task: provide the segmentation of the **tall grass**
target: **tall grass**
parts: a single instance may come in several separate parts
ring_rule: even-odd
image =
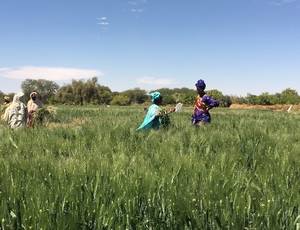
[[[295,229],[300,212],[300,116],[276,112],[214,110],[212,124],[198,129],[190,126],[190,115],[188,111],[172,116],[172,126],[167,130],[144,132],[136,132],[136,128],[142,120],[144,115],[141,108],[85,108],[63,107],[58,110],[59,124],[49,128],[45,127],[15,131],[1,128],[0,155],[0,229],[186,229]]]

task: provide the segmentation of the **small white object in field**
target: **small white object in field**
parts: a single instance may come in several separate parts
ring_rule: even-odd
[[[110,108],[110,105],[105,106],[108,108]]]
[[[181,112],[182,110],[183,104],[182,103],[178,103],[175,107],[175,112]]]
[[[290,113],[293,107],[293,105],[291,105],[287,111],[289,113]]]

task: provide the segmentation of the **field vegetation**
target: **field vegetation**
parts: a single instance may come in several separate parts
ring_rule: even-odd
[[[213,112],[213,124],[196,129],[190,125],[190,109],[171,116],[172,125],[168,129],[146,132],[135,131],[145,114],[141,107],[80,107],[62,106],[57,109],[57,121],[49,124],[45,127],[12,131],[1,125],[0,134],[0,229],[295,229],[300,220],[300,115],[266,111],[247,111],[218,109]]]

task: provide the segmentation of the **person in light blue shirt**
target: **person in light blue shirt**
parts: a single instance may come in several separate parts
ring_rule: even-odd
[[[141,124],[137,130],[141,130],[158,129],[160,128],[162,119],[161,119],[163,115],[165,115],[171,113],[175,111],[175,108],[170,110],[168,113],[162,111],[162,110],[160,107],[161,104],[163,99],[160,93],[156,91],[157,92],[150,93],[152,104],[148,109],[147,113],[142,124]]]

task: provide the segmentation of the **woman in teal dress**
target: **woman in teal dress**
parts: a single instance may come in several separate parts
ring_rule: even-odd
[[[169,112],[163,112],[161,108],[160,107],[163,98],[159,92],[152,92],[154,93],[150,93],[152,104],[148,109],[148,111],[145,117],[143,122],[137,130],[138,130],[159,129],[161,125],[163,116],[166,115],[175,111],[175,108],[170,110]]]

